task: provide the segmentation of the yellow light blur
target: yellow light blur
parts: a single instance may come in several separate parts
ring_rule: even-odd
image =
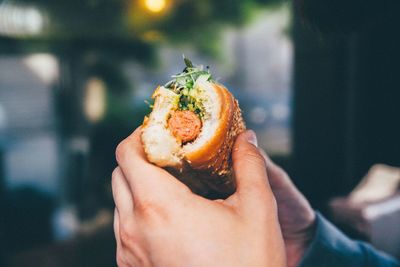
[[[144,41],[149,42],[158,42],[162,40],[163,38],[163,37],[162,33],[157,31],[151,30],[146,32],[141,36]]]
[[[158,13],[162,11],[166,8],[167,3],[166,0],[145,0],[145,2],[144,3],[146,8],[150,11],[156,13]]]

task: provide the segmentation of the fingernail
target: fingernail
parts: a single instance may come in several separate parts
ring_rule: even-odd
[[[246,133],[246,140],[250,143],[257,147],[258,147],[257,137],[254,131],[252,130],[248,130]]]

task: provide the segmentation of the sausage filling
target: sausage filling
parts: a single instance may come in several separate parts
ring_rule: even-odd
[[[211,75],[208,69],[204,71],[202,66],[194,66],[192,62],[186,58],[184,58],[185,64],[186,66],[182,72],[173,76],[173,79],[165,85],[165,88],[169,89],[177,95],[177,110],[171,112],[168,122],[168,127],[174,136],[184,145],[194,141],[201,133],[203,125],[201,121],[206,121],[209,115],[206,111],[204,104],[204,91],[196,85],[196,84],[208,81],[212,81]]]
[[[201,131],[202,123],[198,115],[193,112],[189,110],[183,110],[179,111],[174,111],[171,115],[170,119],[168,121],[168,126],[174,136],[180,140],[184,144],[193,141],[197,138]]]

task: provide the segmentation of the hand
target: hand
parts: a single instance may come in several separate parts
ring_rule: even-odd
[[[286,266],[284,246],[278,221],[276,203],[268,183],[265,161],[255,146],[256,140],[253,132],[246,132],[238,137],[234,147],[233,156],[234,171],[237,183],[237,192],[226,200],[211,201],[194,194],[183,184],[164,170],[147,162],[139,136],[141,130],[137,130],[119,145],[116,153],[119,166],[113,173],[112,184],[116,207],[114,221],[114,229],[117,242],[117,262],[119,266],[268,266],[278,267]]]
[[[314,236],[315,224],[315,213],[306,199],[297,189],[288,176],[280,167],[274,164],[264,151],[261,151],[266,161],[267,171],[269,182],[278,205],[278,214],[286,249],[287,261],[288,267],[295,267],[299,264]]]

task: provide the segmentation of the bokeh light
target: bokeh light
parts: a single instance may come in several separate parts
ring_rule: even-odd
[[[86,87],[86,92],[85,103],[84,108],[87,119],[91,122],[95,123],[102,119],[105,113],[106,105],[106,86],[103,81],[95,77],[88,80]]]
[[[36,7],[32,6],[28,6],[18,5],[11,3],[0,3],[0,35],[19,37],[17,36],[33,36],[38,35],[42,33],[45,27],[45,17],[41,10]]]
[[[154,13],[158,13],[163,11],[166,7],[167,3],[166,0],[145,0],[145,7],[150,11]]]

